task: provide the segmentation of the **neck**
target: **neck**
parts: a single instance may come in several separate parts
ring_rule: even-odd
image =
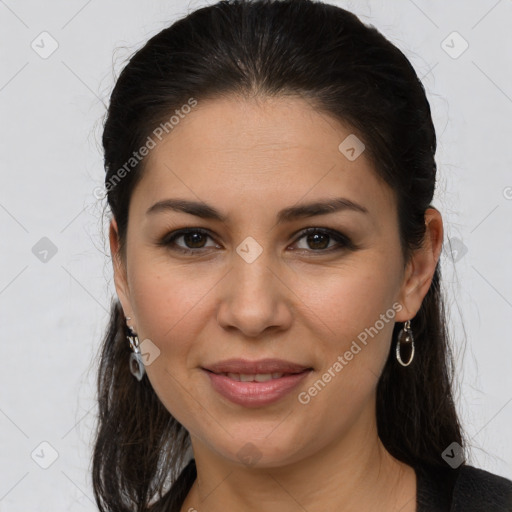
[[[301,510],[316,512],[327,510],[336,510],[340,512],[388,511],[414,512],[416,508],[416,477],[413,469],[390,455],[382,444],[374,426],[366,429],[353,428],[351,432],[315,453],[301,458],[295,462],[277,467],[246,467],[222,457],[193,437],[192,442],[196,462],[197,478],[184,503],[182,511],[192,510],[214,512],[229,510],[243,510],[247,512],[294,512]]]

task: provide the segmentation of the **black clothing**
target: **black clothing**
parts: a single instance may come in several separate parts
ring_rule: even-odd
[[[429,469],[422,467],[415,468],[417,479],[417,512],[512,512],[512,481],[484,470],[467,465],[463,465],[453,470],[448,466],[444,469]],[[195,460],[191,459],[181,473],[173,488],[163,499],[159,504],[158,510],[164,510],[168,512],[179,512],[196,476]]]

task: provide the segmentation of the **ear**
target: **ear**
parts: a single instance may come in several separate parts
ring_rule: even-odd
[[[414,252],[410,260],[407,265],[404,275],[404,279],[398,300],[403,307],[396,315],[396,321],[404,322],[413,318],[420,309],[422,302],[430,287],[442,248],[443,236],[443,224],[440,212],[436,209],[431,207],[426,210],[425,215],[426,230],[422,246]]]
[[[118,233],[118,227],[115,218],[112,218],[109,230],[109,239],[114,275],[115,288],[123,309],[124,315],[132,317],[130,325],[134,324],[131,304],[130,303],[130,299],[129,288],[127,282],[127,278],[126,267],[121,257],[120,250],[120,245]]]

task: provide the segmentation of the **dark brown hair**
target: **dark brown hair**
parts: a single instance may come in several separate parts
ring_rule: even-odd
[[[362,141],[378,175],[393,189],[396,198],[404,263],[421,244],[425,234],[424,211],[431,206],[436,180],[436,136],[424,87],[404,54],[373,27],[362,23],[354,14],[335,6],[307,0],[231,0],[198,9],[155,35],[131,57],[118,79],[112,93],[104,127],[103,140],[108,205],[117,222],[121,250],[119,255],[124,261],[129,204],[132,193],[143,173],[145,160],[132,167],[114,184],[114,178],[152,133],[192,97],[197,101],[228,96],[247,97],[294,96],[304,98],[315,108],[352,127]],[[125,321],[119,301],[114,302],[100,357],[98,380],[99,416],[93,456],[93,487],[100,511],[144,511],[155,501],[154,510],[179,510],[178,504],[190,487],[196,473],[188,467],[178,480],[190,442],[186,429],[175,420],[158,399],[146,375],[140,383],[129,372],[128,359],[130,354]],[[394,344],[378,384],[376,412],[379,436],[390,454],[413,467],[446,467],[441,454],[453,441],[464,444],[452,393],[452,366],[438,263],[429,291],[411,324],[416,342],[416,355],[411,367],[400,367],[393,355]],[[402,325],[394,324],[393,340]]]

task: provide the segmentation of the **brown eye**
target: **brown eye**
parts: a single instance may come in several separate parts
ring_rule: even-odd
[[[203,248],[205,240],[205,236],[203,233],[193,232],[182,234],[179,238],[183,237],[183,239],[188,248]]]
[[[180,230],[171,234],[171,236],[166,236],[157,244],[160,246],[169,247],[168,248],[186,253],[198,252],[202,249],[206,249],[213,246],[205,246],[206,239],[211,237],[208,232],[202,229],[196,228],[192,229]],[[184,246],[175,242],[180,239],[183,239]]]
[[[314,249],[327,249],[331,238],[329,235],[322,233],[315,233],[306,235],[306,239],[309,246]]]
[[[308,228],[307,230],[303,231],[298,240],[305,239],[308,247],[299,249],[311,250],[313,252],[330,252],[331,249],[336,250],[343,248],[352,248],[354,247],[351,241],[347,237],[336,231],[317,228]],[[335,241],[337,243],[338,247],[334,243],[334,249],[329,245],[331,241]]]

